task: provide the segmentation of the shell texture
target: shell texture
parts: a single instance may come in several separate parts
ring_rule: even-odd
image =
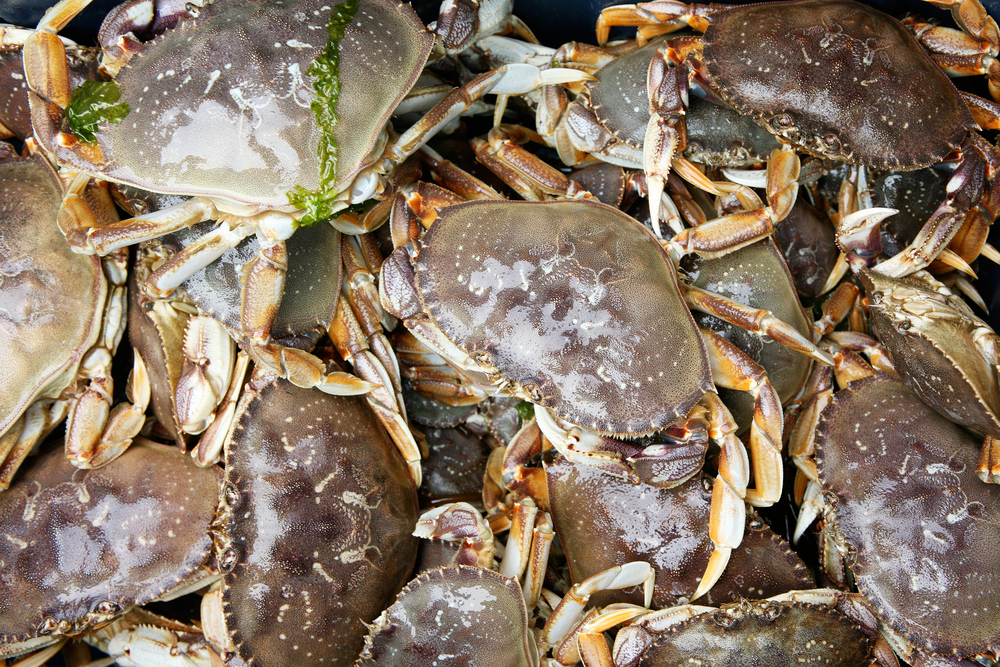
[[[497,376],[516,386],[536,404],[552,408],[565,420],[602,432],[636,434],[655,431],[685,414],[711,385],[707,356],[698,331],[681,297],[672,265],[651,234],[625,213],[595,202],[575,201],[533,202],[483,202],[469,202],[444,209],[420,242],[414,263],[417,285],[427,313],[450,340],[483,365],[495,368]]]

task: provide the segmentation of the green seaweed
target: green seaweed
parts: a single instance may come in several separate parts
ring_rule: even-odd
[[[131,109],[127,103],[116,103],[120,97],[120,89],[114,81],[100,82],[87,80],[72,92],[70,101],[65,111],[65,115],[71,131],[80,141],[90,144],[96,143],[95,130],[100,123],[118,123],[126,117]]]
[[[525,401],[520,401],[515,407],[523,423],[526,422],[534,417],[534,406],[532,403]]]
[[[322,131],[318,147],[319,163],[319,188],[314,192],[297,185],[287,196],[290,203],[306,212],[298,221],[298,225],[307,226],[331,217],[334,210],[333,200],[339,192],[330,189],[336,179],[337,167],[337,146],[334,135],[334,129],[337,123],[336,106],[340,90],[339,81],[339,44],[343,37],[347,26],[353,20],[357,7],[357,0],[347,0],[342,4],[332,9],[327,26],[329,39],[322,53],[314,60],[307,73],[314,78],[313,87],[317,95],[311,103],[311,108]]]

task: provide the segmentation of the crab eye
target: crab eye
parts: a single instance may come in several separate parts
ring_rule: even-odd
[[[727,628],[731,627],[735,624],[736,620],[727,613],[721,611],[713,614],[713,622],[717,625],[723,628]]]
[[[823,137],[823,142],[827,149],[834,150],[839,150],[841,145],[840,141],[837,135],[833,133],[829,133]]]
[[[763,612],[762,616],[765,620],[770,621],[774,621],[778,619],[781,615],[783,610],[779,605],[772,604],[767,606]]]
[[[223,554],[219,564],[220,570],[224,573],[229,573],[235,565],[238,559],[238,554],[234,548],[227,548]]]
[[[789,114],[781,114],[771,119],[771,124],[774,129],[779,130],[784,130],[793,126],[793,122]]]
[[[226,483],[224,490],[224,501],[229,508],[235,508],[239,503],[241,499],[241,495],[233,483]]]

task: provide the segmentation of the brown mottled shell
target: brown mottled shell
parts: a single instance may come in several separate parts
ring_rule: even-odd
[[[818,470],[825,488],[836,494],[836,529],[857,553],[852,567],[858,587],[890,627],[917,647],[944,654],[967,656],[1000,651],[1000,487],[981,483],[975,472],[980,443],[955,424],[928,408],[913,391],[894,377],[882,373],[853,382],[837,394],[822,415],[816,440]]]
[[[262,667],[287,664],[292,657],[297,665],[351,665],[361,649],[365,628],[386,606],[405,581],[415,560],[416,540],[411,534],[417,518],[416,492],[404,461],[367,404],[357,397],[339,397],[296,387],[284,380],[271,379],[242,407],[238,423],[226,450],[226,478],[236,499],[226,530],[235,563],[225,575],[223,602],[226,624],[244,662]]]
[[[372,625],[358,667],[413,667],[431,665],[438,667],[464,667],[470,665],[489,665],[493,667],[530,667],[538,663],[533,635],[529,636],[527,612],[518,582],[486,569],[464,566],[448,566],[422,574],[407,585],[388,609]]]
[[[741,667],[750,664],[766,667],[783,667],[800,664],[813,664],[834,667],[855,667],[871,663],[869,641],[859,627],[840,612],[804,603],[742,600],[712,612],[706,613],[667,629],[646,649],[638,662],[639,667],[699,664],[717,667]]]
[[[955,148],[976,125],[953,84],[900,22],[874,9],[851,0],[804,0],[792,2],[757,4],[714,13],[704,36],[704,60],[717,92],[741,113],[752,117],[781,138],[818,156],[858,163],[880,169],[912,169],[933,164]]]
[[[418,491],[421,498],[441,505],[446,499],[452,502],[465,501],[481,507],[483,480],[490,448],[484,440],[465,429],[449,428],[428,428],[423,431],[426,439],[429,453],[422,465],[423,483]],[[421,543],[437,543],[425,540]]]
[[[288,194],[297,184],[313,191],[319,187],[318,141],[322,132],[309,105],[315,96],[307,71],[329,41],[327,24],[332,6],[343,2],[245,0],[216,3],[202,10],[198,19],[185,20],[147,44],[116,77],[122,101],[130,106],[130,115],[118,124],[101,125],[96,136],[107,164],[90,164],[66,148],[58,152],[60,160],[107,179],[162,193],[212,196],[261,209],[289,207]],[[414,84],[430,52],[434,39],[408,4],[389,0],[361,0],[340,46],[336,139],[339,171],[331,190],[343,190],[360,170],[376,159],[377,141],[395,107]]]
[[[652,235],[633,219],[616,209],[589,201],[517,202],[477,201],[445,208],[421,241],[414,263],[417,284],[427,313],[450,340],[539,405],[551,408],[563,419],[605,433],[638,434],[656,431],[684,414],[712,387],[707,355],[699,333],[679,291],[672,265]]]
[[[669,607],[694,594],[698,578],[706,569],[713,548],[708,533],[711,498],[710,488],[699,475],[674,489],[663,489],[640,483],[632,483],[589,466],[571,463],[561,457],[546,465],[546,476],[555,529],[567,558],[573,581],[579,582],[608,568],[638,560],[649,562],[656,572],[652,607]],[[755,516],[749,516],[743,544],[733,550],[730,563],[719,581],[704,600],[708,604],[728,602],[738,597],[767,597],[788,591],[814,587],[814,582],[802,562],[784,541]],[[600,606],[615,602],[642,604],[642,593],[614,591],[593,595],[594,604]]]
[[[0,579],[3,585],[0,601],[0,645],[25,641],[39,635],[40,626],[60,625],[73,632],[87,629],[89,613],[107,614],[104,621],[132,606],[152,602],[187,579],[208,558],[212,542],[208,531],[218,504],[221,472],[217,467],[199,468],[182,451],[135,444],[107,466],[96,470],[80,470],[69,464],[61,446],[29,460],[20,476],[0,498]]]
[[[748,306],[767,310],[791,326],[807,339],[811,337],[812,323],[806,318],[798,298],[793,280],[779,249],[773,241],[766,239],[719,258],[701,262],[693,285]],[[717,317],[699,312],[693,314],[699,326],[714,331],[730,341],[763,367],[783,403],[797,392],[805,381],[811,365],[810,358],[773,340],[725,322]],[[753,418],[753,397],[746,392],[719,388],[719,393],[742,428],[748,428]]]
[[[965,317],[959,309],[965,306],[957,297],[946,297],[930,290],[911,278],[898,279],[863,269],[859,276],[872,304],[870,311],[872,327],[888,351],[896,369],[905,382],[932,408],[954,422],[994,437],[1000,437],[1000,385],[994,360],[990,361],[981,354],[975,340],[976,328],[987,326],[979,320]],[[912,303],[892,296],[897,289],[912,291]],[[933,307],[922,316],[928,305]]]
[[[57,176],[41,155],[27,158],[6,158],[0,162],[0,343],[0,433],[6,431],[28,406],[40,397],[57,397],[73,380],[83,356],[98,339],[108,288],[99,258],[72,253],[56,223],[63,192]]]

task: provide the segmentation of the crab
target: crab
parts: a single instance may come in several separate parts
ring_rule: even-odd
[[[221,587],[205,596],[203,603],[203,628],[225,657],[237,654],[244,662],[262,667],[285,664],[291,655],[302,665],[351,665],[360,651],[365,630],[406,581],[416,555],[416,540],[410,535],[417,520],[417,493],[404,461],[366,403],[358,398],[332,396],[321,391],[296,387],[286,380],[263,374],[258,367],[238,406],[237,423],[226,445],[226,474],[216,550],[223,574]]]
[[[115,80],[78,89],[72,97],[66,74],[64,48],[55,33],[79,10],[79,3],[64,0],[51,9],[24,43],[25,68],[37,140],[65,167],[85,175],[159,192],[194,196],[189,202],[111,225],[95,225],[84,215],[64,215],[61,227],[77,252],[102,254],[206,220],[218,220],[218,228],[171,261],[151,278],[151,287],[166,293],[250,234],[257,234],[262,249],[246,269],[240,318],[240,342],[253,359],[301,386],[356,393],[367,389],[341,377],[324,375],[322,362],[307,352],[277,345],[269,335],[283,293],[287,255],[285,242],[298,226],[332,218],[348,206],[364,202],[381,191],[388,175],[432,134],[486,93],[514,94],[579,75],[520,64],[485,73],[445,97],[421,121],[390,143],[388,117],[415,83],[436,42],[409,6],[389,0],[359,0],[332,5],[311,0],[284,3],[222,1],[200,9],[192,3],[168,18],[176,24],[143,46],[129,34],[147,29],[141,14],[124,7],[106,19],[101,39],[105,47],[104,68]],[[64,109],[85,122],[69,121],[73,134],[64,131]]]
[[[879,272],[861,269],[859,278],[868,296],[869,312],[872,327],[884,346],[903,380],[935,411],[956,423],[984,434],[981,459],[976,469],[983,482],[1000,483],[1000,381],[997,370],[1000,359],[1000,337],[982,320],[976,317],[964,301],[928,275],[921,273],[900,279],[883,275]]]
[[[426,512],[417,523],[415,534],[430,540],[444,540],[458,545],[454,563],[418,574],[371,626],[358,666],[426,664],[428,651],[433,651],[442,665],[487,663],[507,667],[539,667],[550,648],[555,656],[571,647],[575,640],[574,628],[579,624],[591,595],[599,591],[642,586],[647,605],[652,594],[653,572],[648,563],[634,562],[608,569],[572,587],[562,598],[547,592],[544,600],[551,600],[551,611],[541,632],[536,635],[531,628],[548,554],[547,548],[540,549],[535,545],[551,543],[551,527],[546,534],[542,513],[528,503],[517,509],[499,572],[493,570],[495,547],[493,532],[478,511],[466,503],[449,504]],[[520,528],[525,527],[526,544],[520,544]],[[523,588],[518,580],[525,569]]]
[[[986,108],[972,96],[959,93],[945,74],[901,23],[874,9],[852,1],[802,0],[729,8],[666,1],[614,7],[604,11],[598,23],[598,40],[604,43],[610,25],[652,25],[654,31],[669,31],[686,24],[704,32],[704,37],[667,39],[651,61],[648,86],[651,112],[646,143],[647,162],[662,165],[682,144],[689,73],[725,104],[752,118],[778,137],[783,146],[778,164],[798,164],[795,150],[878,169],[911,170],[939,163],[955,151],[961,156],[946,197],[907,249],[881,265],[880,271],[898,277],[926,267],[949,243],[970,211],[984,202],[990,219],[996,215],[989,196],[998,159],[995,149],[979,136],[969,107]],[[774,178],[773,164],[768,173],[769,198],[789,181]]]
[[[204,432],[213,422],[218,409],[222,413],[235,408],[233,401],[223,402],[227,394],[232,394],[241,386],[249,360],[245,352],[237,355],[234,343],[221,323],[201,313],[182,291],[176,291],[168,298],[158,297],[147,289],[145,279],[170,255],[157,240],[139,244],[134,269],[129,278],[130,296],[128,317],[129,339],[137,353],[145,360],[150,380],[150,394],[155,415],[161,427],[182,448],[186,447],[187,437]]]
[[[608,568],[637,560],[649,562],[656,572],[651,608],[665,608],[688,600],[697,587],[697,578],[704,572],[713,547],[703,527],[710,522],[712,477],[700,473],[669,489],[623,479],[587,465],[572,462],[545,448],[537,424],[531,419],[498,457],[503,463],[494,463],[486,479],[499,487],[508,488],[515,499],[532,498],[541,509],[552,512],[554,527],[574,581],[581,581]],[[721,578],[704,597],[705,603],[729,602],[741,596],[762,597],[815,586],[802,560],[753,512],[747,515],[745,535]],[[594,604],[603,605],[613,602],[642,603],[635,591],[624,591],[612,594],[602,593],[593,596]],[[505,498],[490,510],[502,510],[511,503]],[[544,469],[526,465],[541,458]],[[486,492],[484,498],[501,498],[501,493]],[[702,463],[696,456],[693,464],[696,474]]]
[[[798,350],[828,361],[808,340],[773,316],[691,287],[679,288],[673,266],[655,238],[632,218],[603,204],[583,200],[543,202],[470,202],[442,208],[424,237],[395,251],[382,266],[380,285],[383,305],[419,339],[462,372],[484,373],[504,392],[534,403],[541,428],[565,456],[635,479],[636,467],[614,451],[606,451],[598,433],[634,438],[666,428],[679,419],[710,430],[724,451],[713,497],[713,518],[710,529],[716,548],[697,595],[705,594],[722,572],[731,549],[739,544],[744,522],[744,497],[753,505],[773,504],[781,488],[781,405],[763,370],[721,336],[697,329],[684,302],[785,342]],[[713,392],[713,377],[718,385],[751,391],[755,399],[750,439],[757,488],[748,490],[748,462],[731,416]],[[641,466],[659,476],[657,455],[650,453]]]
[[[119,251],[103,259],[78,256],[69,251],[55,224],[66,187],[42,156],[16,157],[10,147],[4,144],[6,156],[0,160],[0,197],[3,201],[2,260],[4,267],[2,344],[8,359],[2,378],[0,417],[0,489],[5,488],[31,449],[68,415],[66,443],[67,457],[78,467],[99,467],[121,454],[142,427],[148,396],[145,386],[145,368],[140,357],[136,356],[128,392],[131,401],[112,409],[111,361],[124,330],[126,253]],[[116,216],[106,188],[97,186],[68,190],[69,196],[108,217]]]
[[[56,448],[39,455],[6,493],[0,495],[0,531],[6,537],[0,544],[0,576],[6,593],[0,597],[0,657],[10,658],[98,628],[134,607],[179,595],[210,583],[212,572],[206,565],[213,545],[208,529],[215,516],[221,485],[221,471],[217,468],[198,469],[182,452],[151,444],[131,446],[123,455],[99,470],[80,470],[70,465]]]
[[[833,581],[845,585],[850,577],[878,613],[882,635],[910,665],[987,657],[995,661],[1000,651],[1000,587],[997,582],[996,554],[1000,545],[1000,488],[976,480],[977,442],[964,429],[933,411],[917,394],[895,376],[873,370],[846,353],[837,368],[839,392],[821,399],[826,404],[812,423],[818,422],[814,444],[817,455],[810,474],[815,480],[810,486],[796,532],[801,533],[819,512],[824,518],[821,543],[825,569]],[[796,457],[808,454],[808,449],[789,444]]]
[[[717,608],[697,605],[684,605],[649,613],[612,606],[584,626],[578,640],[587,667],[629,667],[676,664],[744,665],[748,656],[763,664],[790,664],[817,663],[847,667],[878,661],[884,667],[896,667],[898,663],[886,644],[878,635],[878,626],[872,610],[862,596],[829,589],[790,592],[761,600],[740,599]],[[622,619],[630,619],[618,632],[612,655],[600,630],[620,623]]]

